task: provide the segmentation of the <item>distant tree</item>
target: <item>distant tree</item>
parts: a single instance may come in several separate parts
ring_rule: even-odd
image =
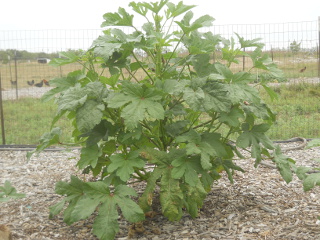
[[[60,57],[59,56],[59,52],[54,52],[49,54],[48,53],[48,57],[51,59]]]
[[[2,64],[7,64],[8,62],[8,56],[5,51],[0,51],[0,60]]]
[[[290,50],[291,50],[293,54],[297,54],[301,49],[300,44],[301,46],[301,42],[299,43],[298,44],[295,40],[291,43],[290,44]]]
[[[65,52],[72,53],[73,53],[77,55],[81,55],[84,51],[85,50],[79,49],[70,49],[70,48]]]

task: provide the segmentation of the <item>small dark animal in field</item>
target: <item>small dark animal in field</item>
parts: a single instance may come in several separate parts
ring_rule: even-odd
[[[43,79],[41,82],[34,84],[36,87],[42,87],[43,85]]]
[[[300,71],[298,72],[303,73],[306,69],[306,65],[304,68],[300,69]]]
[[[44,79],[42,80],[43,82],[46,86],[50,86],[49,82],[46,80]]]
[[[35,82],[34,81],[34,80],[30,81],[27,81],[28,85],[33,86]]]
[[[12,86],[16,86],[17,85],[17,81],[10,80]]]

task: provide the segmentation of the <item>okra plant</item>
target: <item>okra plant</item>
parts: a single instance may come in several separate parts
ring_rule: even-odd
[[[194,219],[198,213],[213,183],[220,178],[224,171],[232,183],[234,171],[245,171],[235,163],[235,159],[245,158],[238,149],[249,151],[257,166],[263,158],[271,159],[276,165],[285,181],[290,182],[295,168],[294,161],[284,156],[268,137],[266,133],[275,120],[275,115],[259,96],[257,85],[262,86],[272,99],[277,95],[266,85],[268,77],[256,83],[256,71],[264,72],[263,76],[270,76],[277,79],[282,78],[281,72],[268,56],[263,54],[260,39],[246,40],[238,35],[229,40],[202,29],[212,25],[214,18],[207,15],[195,19],[191,10],[196,6],[162,0],[154,3],[140,2],[131,2],[129,5],[135,14],[143,16],[147,22],[140,28],[134,25],[134,16],[120,7],[117,13],[106,13],[102,24],[103,34],[96,39],[88,50],[79,55],[70,52],[62,54],[62,58],[51,61],[50,65],[59,66],[72,63],[80,63],[83,69],[71,72],[67,76],[52,79],[49,84],[55,87],[44,95],[44,100],[54,99],[58,107],[56,116],[53,120],[51,132],[44,134],[36,150],[28,154],[29,156],[51,145],[60,144],[61,130],[54,125],[65,114],[72,123],[73,128],[72,138],[75,144],[81,146],[81,154],[76,166],[83,172],[92,174],[98,181],[86,182],[75,176],[71,176],[70,182],[61,181],[56,184],[56,193],[65,196],[60,202],[50,208],[50,217],[56,216],[64,209],[64,221],[68,224],[87,218],[97,211],[92,232],[100,239],[113,239],[119,230],[118,219],[119,213],[130,222],[144,221],[146,211],[152,211],[154,195],[158,193],[163,215],[172,221],[178,221],[186,210]],[[238,57],[244,55],[251,59],[252,65],[249,71],[234,71],[234,65],[239,64]],[[144,192],[138,196],[131,182],[145,182]],[[218,59],[212,57],[218,52],[222,56]],[[184,49],[185,54],[178,54],[180,49]],[[138,201],[132,201],[131,196],[137,197]]]

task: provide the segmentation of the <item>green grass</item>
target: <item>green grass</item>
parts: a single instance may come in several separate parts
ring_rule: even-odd
[[[46,132],[50,131],[51,122],[56,112],[57,106],[52,102],[43,103],[40,99],[28,98],[23,98],[23,99],[11,101],[3,101],[4,121],[6,144],[36,144],[39,142],[39,138]],[[60,120],[57,125],[63,129],[64,133],[62,137],[62,141],[67,141],[69,138],[71,130],[70,123],[65,117]]]
[[[278,67],[283,71],[286,78],[291,79],[289,78],[310,77],[317,77],[318,73],[318,69],[317,62],[305,62],[307,63],[302,63],[296,64],[292,63],[290,64],[288,63],[278,64]],[[306,67],[306,70],[304,72],[300,73],[300,70],[305,67]]]
[[[279,97],[277,100],[271,101],[262,89],[261,96],[271,107],[277,115],[277,119],[275,125],[270,129],[269,134],[270,138],[274,140],[282,140],[294,137],[316,138],[320,136],[320,84],[312,84],[303,83],[292,85],[282,85],[272,88],[278,93]],[[4,120],[5,128],[6,144],[37,144],[42,134],[49,131],[52,119],[55,115],[57,107],[52,101],[44,103],[39,99],[25,98],[23,99],[3,102],[5,121]],[[70,138],[72,129],[70,121],[65,116],[58,122],[57,126],[61,127],[64,133],[61,140],[67,143]]]
[[[272,88],[278,93],[279,97],[277,100],[271,101],[263,92],[262,96],[272,109],[277,115],[277,120],[270,130],[269,133],[270,138],[274,140],[287,139],[294,137],[316,138],[320,136],[320,84],[314,84],[300,83],[302,84],[286,85],[282,85]]]

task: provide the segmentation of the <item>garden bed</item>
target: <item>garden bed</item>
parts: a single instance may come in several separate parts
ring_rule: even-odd
[[[155,201],[154,211],[160,214],[146,220],[143,224],[144,232],[133,237],[133,239],[215,239],[300,239],[320,239],[320,224],[317,218],[320,214],[320,188],[316,187],[307,193],[303,191],[301,182],[296,178],[289,184],[285,183],[276,169],[260,166],[255,170],[252,159],[236,161],[238,165],[245,169],[246,173],[236,172],[234,176],[235,183],[231,184],[225,175],[214,185],[196,219],[192,219],[186,213],[179,222],[170,222],[161,215],[157,201]],[[5,224],[12,229],[13,239],[25,239],[40,240],[59,239],[63,240],[74,239],[96,239],[91,232],[93,218],[75,223],[70,226],[64,223],[62,213],[50,221],[48,208],[59,201],[62,197],[54,193],[54,186],[57,181],[69,181],[71,173],[83,179],[85,177],[75,167],[79,154],[79,150],[74,150],[70,152],[54,151],[46,151],[37,156],[33,156],[28,163],[26,159],[26,151],[0,151],[0,183],[3,184],[5,180],[10,180],[13,186],[17,188],[18,192],[26,193],[26,198],[16,200],[1,204],[0,224]],[[285,153],[297,161],[297,165],[317,166],[318,162],[310,160],[316,158],[320,159],[320,147],[306,150],[296,150]],[[128,239],[128,232],[131,224],[120,218],[120,230],[115,239]],[[142,193],[143,184],[138,184],[133,186],[138,192]],[[298,143],[281,144],[284,148]]]

